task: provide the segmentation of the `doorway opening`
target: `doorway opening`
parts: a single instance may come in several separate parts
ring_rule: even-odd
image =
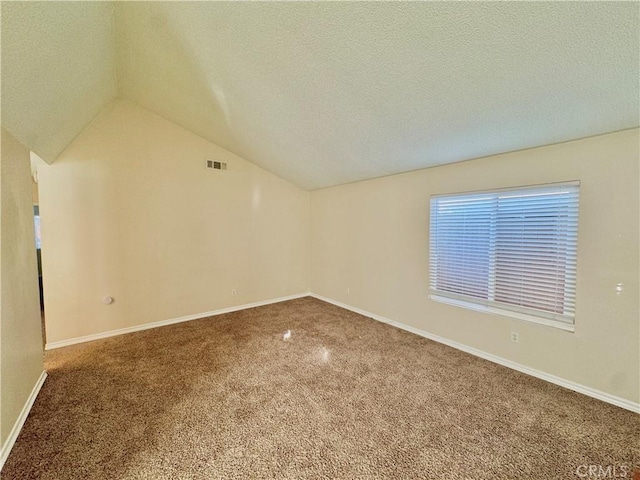
[[[43,349],[46,345],[46,335],[45,320],[44,299],[42,267],[42,258],[41,251],[42,247],[41,236],[41,228],[37,176],[37,170],[34,168],[32,160],[32,187],[33,209],[36,253],[37,259],[38,282],[39,288],[39,296]]]

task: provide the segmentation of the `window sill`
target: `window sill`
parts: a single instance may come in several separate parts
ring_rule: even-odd
[[[482,305],[471,302],[455,299],[434,294],[430,294],[429,298],[434,301],[450,305],[464,308],[488,314],[495,314],[542,325],[549,326],[570,332],[575,332],[575,325],[535,316],[498,308],[490,306]]]

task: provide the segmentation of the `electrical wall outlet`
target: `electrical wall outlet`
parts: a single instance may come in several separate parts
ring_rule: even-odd
[[[231,295],[234,296],[238,295],[237,294],[237,290],[236,289],[232,289],[231,291]]]
[[[519,336],[518,332],[511,332],[511,341],[514,343],[518,343],[519,341]]]

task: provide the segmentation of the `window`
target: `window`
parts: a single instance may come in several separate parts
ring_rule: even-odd
[[[431,198],[430,235],[430,297],[435,300],[551,325],[572,331],[575,318],[576,272],[579,183],[562,184],[455,195],[439,195]]]

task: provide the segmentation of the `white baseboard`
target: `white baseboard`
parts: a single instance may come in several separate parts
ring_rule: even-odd
[[[50,350],[67,346],[130,333],[164,326],[218,315],[271,304],[309,296],[308,292],[282,297],[241,305],[224,308],[212,311],[194,314],[176,318],[119,329],[69,339],[45,344],[45,350]]]
[[[23,426],[40,390],[46,379],[47,373],[43,371],[35,384],[12,429],[8,437],[0,450],[0,471],[1,471],[8,457],[10,452],[14,445]]]
[[[310,292],[310,296],[373,319],[391,325],[473,355],[532,376],[571,390],[640,414],[640,404],[629,400],[606,393],[590,387],[567,380],[517,363],[466,345],[441,337],[417,328],[366,311]]]

